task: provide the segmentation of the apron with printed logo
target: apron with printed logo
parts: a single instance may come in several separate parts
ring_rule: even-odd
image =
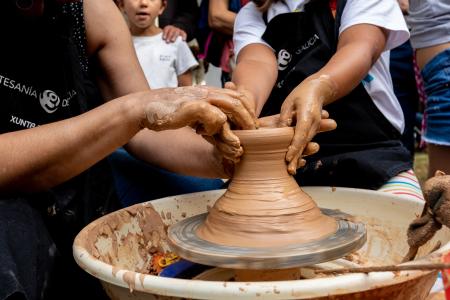
[[[335,119],[338,125],[337,130],[318,134],[313,140],[320,144],[320,151],[307,159],[307,166],[298,170],[296,177],[301,185],[326,185],[376,189],[396,174],[412,168],[410,156],[399,140],[400,134],[378,109],[361,82],[350,94],[325,107],[331,118]],[[305,78],[321,69],[330,59],[336,51],[338,39],[338,30],[343,9],[347,1],[338,1],[335,19],[328,0],[313,0],[305,5],[304,11],[280,14],[271,19],[262,38],[275,50],[279,67],[277,81],[268,100],[262,110],[262,115],[266,116],[279,113],[283,101],[294,88]]]
[[[88,72],[85,51],[85,42],[76,39],[85,38],[84,27],[78,22],[83,22],[82,1],[73,1],[62,6],[49,6],[55,1],[46,1],[44,16],[17,21],[20,17],[2,15],[3,30],[2,35],[4,43],[0,49],[0,133],[23,130],[79,115],[100,104],[101,98]],[[60,278],[62,286],[84,272],[75,265],[72,256],[72,245],[74,237],[85,225],[108,212],[119,208],[110,168],[105,159],[78,176],[47,191],[33,194],[18,194],[0,199],[24,201],[39,211],[61,258],[64,276]],[[22,258],[26,260],[35,256],[43,258],[50,249],[44,249],[42,254],[35,254],[36,249],[28,249],[29,254]],[[78,18],[74,14],[74,8],[78,8]]]

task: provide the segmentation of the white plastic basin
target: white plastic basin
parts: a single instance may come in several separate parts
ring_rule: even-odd
[[[438,272],[432,271],[421,271],[383,272],[364,274],[360,273],[299,280],[267,282],[235,282],[192,280],[166,278],[145,274],[145,269],[151,259],[151,248],[157,246],[168,250],[165,238],[165,227],[185,218],[205,212],[225,190],[212,191],[168,197],[137,205],[112,213],[92,222],[79,233],[74,243],[73,250],[76,261],[84,270],[101,280],[104,287],[112,299],[178,299],[182,298],[195,299],[424,299],[435,281]],[[407,226],[421,211],[423,203],[380,192],[354,189],[322,187],[305,187],[305,191],[310,194],[320,207],[338,209],[354,216],[366,224],[368,239],[363,248],[351,255],[353,262],[366,266],[398,264],[407,251],[406,234]],[[450,231],[444,227],[428,244],[421,248],[417,260],[427,262],[450,250]],[[438,240],[442,242],[441,248],[429,255]]]

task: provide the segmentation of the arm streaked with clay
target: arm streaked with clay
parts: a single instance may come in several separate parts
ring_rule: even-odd
[[[239,53],[237,67],[233,74],[233,83],[228,83],[227,87],[241,92],[247,99],[246,101],[255,104],[255,114],[259,115],[272,90],[277,78],[277,65],[276,58],[272,49],[263,44],[256,43],[245,46]],[[328,112],[322,110],[319,116],[319,123],[315,133],[333,130],[337,126],[335,121],[329,118]],[[260,127],[271,127],[288,126],[285,123],[280,121],[280,115],[275,115],[258,119]],[[296,167],[302,167],[305,163],[304,156],[310,155],[319,151],[319,144],[309,142],[303,148]],[[292,121],[289,126],[295,125],[296,111],[292,110],[289,117]]]
[[[294,137],[288,150],[286,157],[289,173],[295,174],[297,168],[303,164],[302,154],[305,148],[318,131],[322,119],[321,114],[323,106],[333,102],[349,93],[366,75],[383,50],[386,42],[386,34],[384,30],[376,26],[367,24],[360,24],[349,27],[341,33],[338,44],[338,50],[324,67],[316,73],[311,75],[298,85],[286,98],[281,108],[279,126],[290,126],[295,123],[296,128]],[[261,44],[251,44],[244,47],[239,54],[237,67],[233,76],[233,81],[239,89],[246,89],[256,104],[256,113],[258,116],[265,102],[269,96],[277,77],[277,65],[276,58],[272,50],[268,46]]]
[[[254,120],[240,101],[241,94],[235,91],[210,88],[186,88],[150,90],[135,55],[128,30],[122,17],[113,2],[108,0],[84,0],[84,9],[89,55],[96,58],[95,63],[99,66],[98,79],[105,99],[112,99],[103,105],[76,117],[32,128],[0,135],[0,194],[40,191],[53,187],[79,174],[127,142],[132,149],[134,144],[143,141],[144,145],[141,149],[144,153],[159,153],[151,162],[168,169],[172,166],[174,171],[214,176],[221,175],[220,157],[215,149],[192,130],[184,126],[192,126],[205,134],[220,133],[227,119],[227,114],[231,114],[240,126],[254,128]],[[147,129],[160,130],[180,128],[185,132],[178,134],[179,139],[173,139],[175,130],[169,130],[167,135]]]
[[[382,28],[368,24],[358,24],[348,28],[340,34],[337,51],[322,69],[308,77],[291,92],[282,104],[280,115],[280,125],[289,127],[293,122],[292,114],[295,110],[296,127],[295,134],[287,153],[286,158],[288,162],[288,171],[294,175],[298,166],[301,162],[301,157],[303,150],[307,144],[315,135],[320,124],[322,107],[339,99],[354,89],[367,74],[384,49],[387,37],[385,32]]]

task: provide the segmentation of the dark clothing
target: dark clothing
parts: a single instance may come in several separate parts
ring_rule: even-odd
[[[56,247],[51,239],[40,214],[30,206],[27,200],[23,199],[0,200],[0,218],[1,222],[0,237],[0,299],[5,299],[14,296],[18,299],[43,299],[47,296],[44,292],[44,287],[48,284],[54,258],[56,254]]]
[[[167,7],[159,18],[159,27],[163,28],[168,25],[172,25],[177,27],[183,30],[187,33],[187,40],[188,42],[194,38],[196,33],[198,20],[199,16],[199,8],[196,0],[167,0]]]
[[[0,224],[7,224],[0,227],[0,299],[10,296],[26,299],[76,299],[98,298],[104,295],[97,280],[77,266],[72,257],[72,245],[75,235],[86,225],[93,220],[119,207],[108,163],[105,159],[78,176],[47,191],[32,194],[22,193],[0,197]],[[78,0],[58,6],[51,1],[46,2],[44,16],[19,20],[13,13],[2,17],[0,23],[6,30],[2,32],[3,41],[7,41],[0,49],[0,98],[2,102],[2,109],[0,113],[0,133],[21,130],[73,117],[99,105],[102,101],[89,73],[85,50],[86,48],[82,0]]]
[[[308,164],[303,168],[298,170],[297,179],[302,185],[326,185],[376,189],[392,177],[401,172],[412,168],[412,162],[408,153],[399,140],[400,134],[378,109],[361,82],[350,94],[325,107],[338,125],[337,130],[318,134],[314,139],[320,146],[320,152],[308,158]],[[304,12],[285,13],[276,16],[268,23],[263,39],[274,49],[279,60],[279,69],[277,81],[267,102],[262,111],[263,116],[279,113],[282,103],[289,93],[304,79],[320,70],[336,52],[340,19],[346,1],[338,1],[336,20],[333,16],[328,0],[313,0],[306,5]],[[289,58],[282,61],[280,57]]]
[[[402,135],[401,139],[406,148],[409,150],[412,156],[414,155],[415,147],[414,127],[416,123],[416,114],[419,110],[419,96],[416,83],[413,61],[413,50],[409,40],[403,44],[391,50],[390,57],[390,71],[392,78],[394,91],[402,108],[405,120],[405,129]]]

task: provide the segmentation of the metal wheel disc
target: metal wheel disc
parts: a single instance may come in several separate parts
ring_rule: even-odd
[[[184,220],[169,227],[168,234],[170,246],[175,253],[186,259],[197,263],[225,268],[242,269],[281,269],[306,266],[336,259],[344,256],[362,247],[366,241],[366,230],[364,224],[348,221],[349,215],[330,209],[321,209],[323,214],[333,217],[337,220],[338,227],[335,233],[322,239],[300,244],[295,244],[282,247],[252,248],[231,247],[212,243],[199,238],[196,234],[196,228],[206,220],[207,213],[201,214]]]

